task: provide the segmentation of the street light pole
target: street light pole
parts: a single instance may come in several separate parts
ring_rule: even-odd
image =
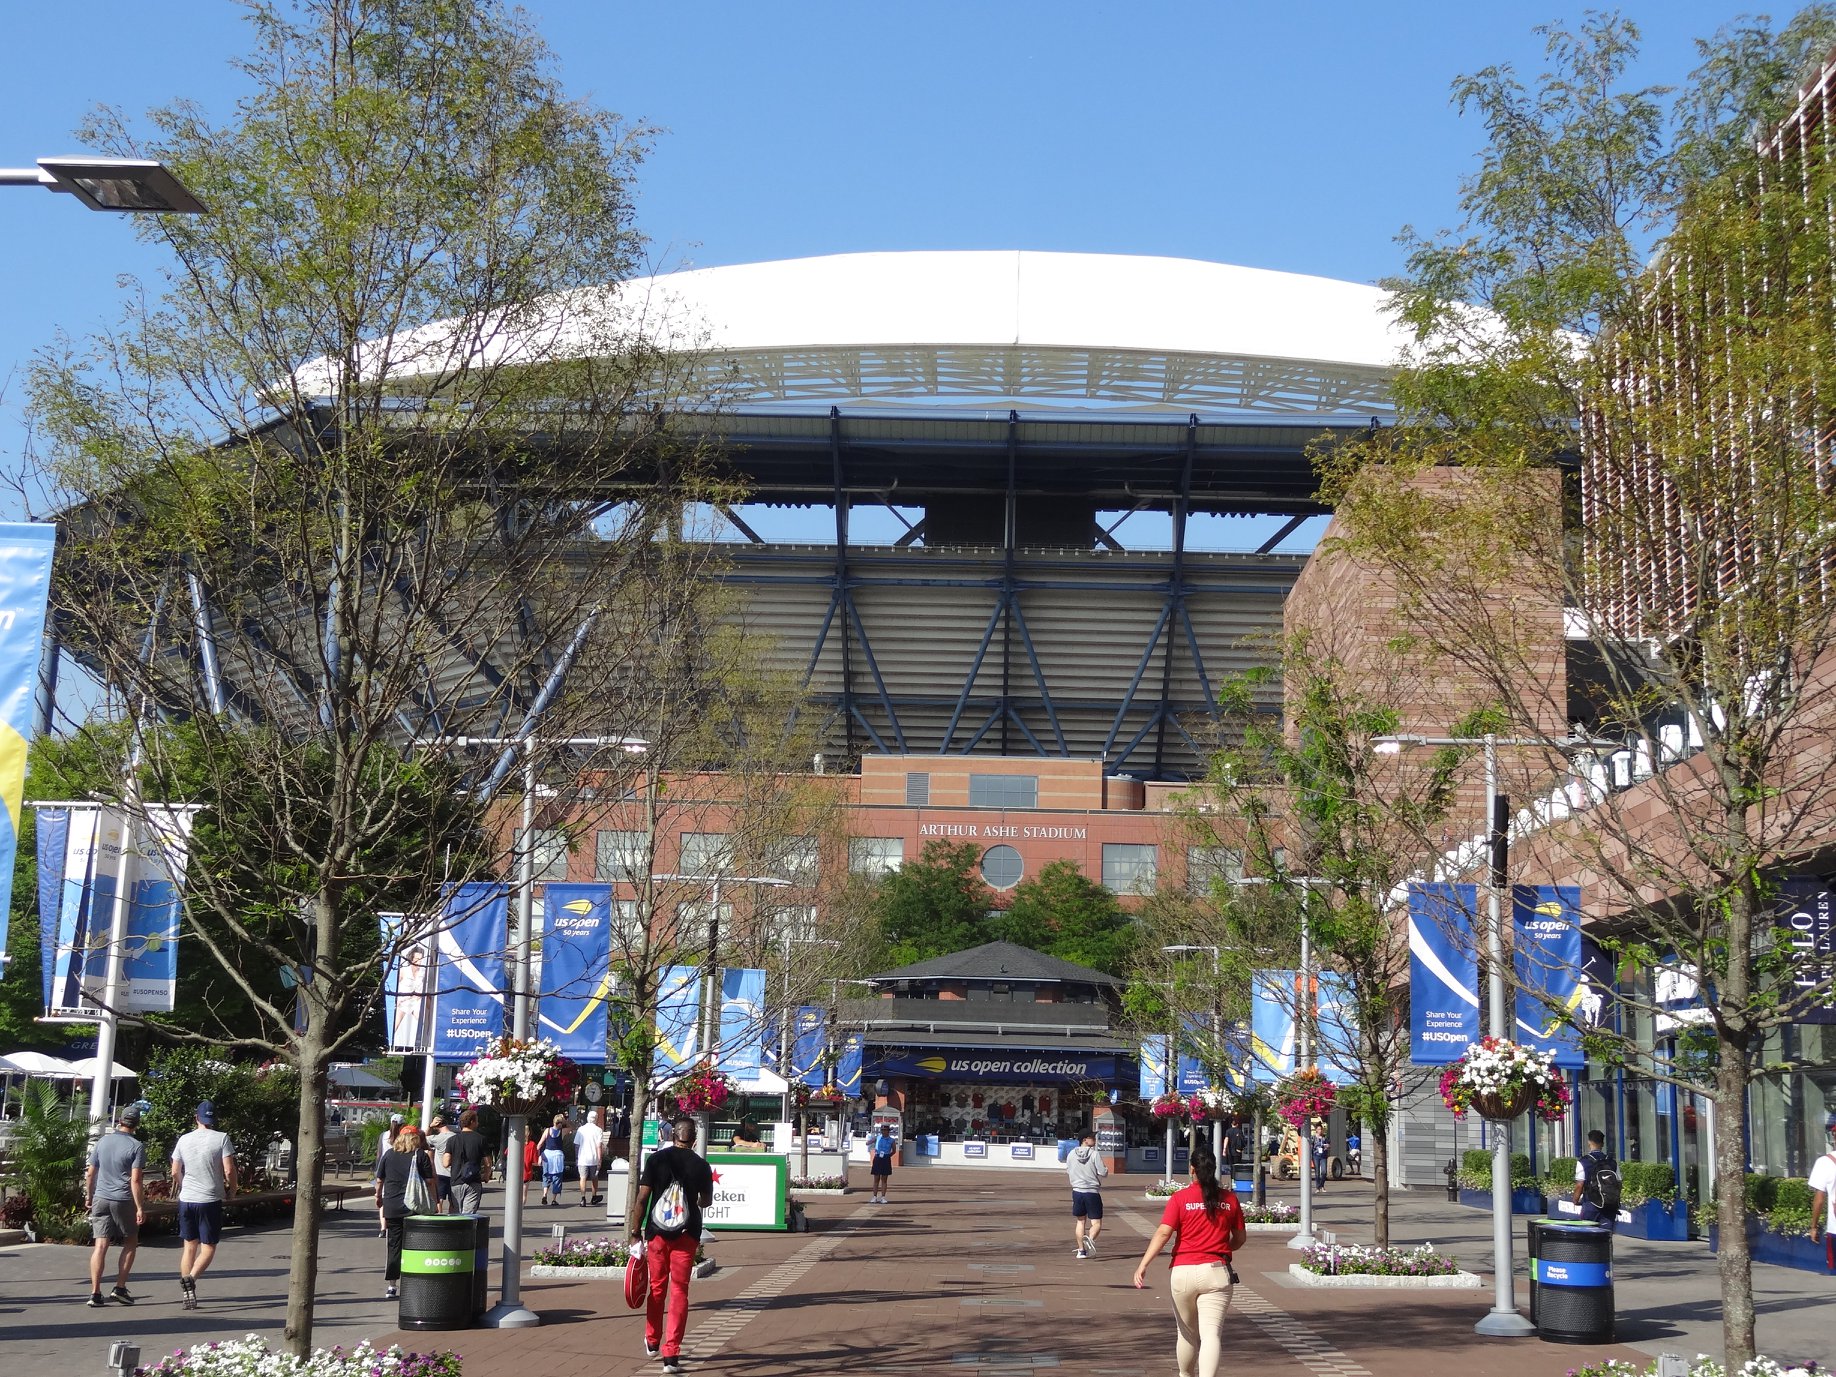
[[[36,186],[51,191],[73,194],[85,206],[98,212],[207,214],[206,209],[163,163],[151,160],[84,156],[38,159],[35,168],[0,168],[0,186]]]
[[[1213,971],[1213,985],[1209,994],[1209,1021],[1214,1054],[1221,1057],[1222,1040],[1217,1002],[1218,996],[1218,984],[1221,977],[1220,948],[1214,945],[1194,944],[1174,944],[1161,947],[1164,953],[1175,954],[1190,952],[1206,952],[1210,954]],[[1214,1117],[1212,1123],[1212,1146],[1214,1162],[1221,1158],[1221,1121]]]
[[[628,737],[541,738],[528,733],[510,737],[453,737],[436,739],[428,744],[463,748],[473,746],[506,746],[521,752],[523,792],[517,868],[518,928],[513,967],[512,1036],[520,1042],[528,1039],[532,1020],[532,936],[535,875],[534,848],[535,751],[540,747],[570,746],[593,747],[616,746],[633,753],[648,749],[648,742]],[[518,1328],[539,1326],[541,1317],[520,1302],[520,1276],[524,1181],[524,1153],[528,1129],[527,1114],[506,1115],[508,1134],[500,1266],[500,1302],[484,1316],[484,1327]]]
[[[1498,841],[1504,828],[1499,819],[1498,751],[1499,747],[1569,749],[1592,746],[1615,746],[1621,743],[1572,737],[1556,740],[1505,738],[1491,732],[1475,737],[1434,737],[1404,733],[1371,738],[1373,747],[1385,754],[1400,752],[1405,746],[1481,747],[1484,756],[1487,889],[1488,1022],[1493,1036],[1508,1037],[1512,1029],[1507,1018],[1502,906],[1502,893],[1508,877],[1499,863]],[[1536,1328],[1515,1309],[1510,1168],[1510,1132],[1507,1124],[1494,1125],[1492,1152],[1492,1178],[1494,1277],[1494,1309],[1475,1325],[1475,1333],[1490,1337],[1529,1337]]]

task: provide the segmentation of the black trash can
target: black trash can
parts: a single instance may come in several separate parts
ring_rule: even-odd
[[[1234,1191],[1239,1196],[1253,1195],[1255,1168],[1253,1163],[1235,1163],[1231,1169]]]
[[[489,1263],[491,1240],[491,1219],[486,1214],[467,1216],[474,1221],[473,1315],[475,1319],[481,1319],[489,1309]]]
[[[452,1330],[471,1327],[474,1303],[474,1255],[476,1226],[471,1215],[410,1215],[404,1221],[398,1325],[403,1330]]]
[[[1614,1341],[1615,1322],[1612,1277],[1612,1231],[1597,1225],[1545,1219],[1532,1222],[1532,1317],[1539,1337],[1547,1341],[1570,1343],[1601,1343]]]

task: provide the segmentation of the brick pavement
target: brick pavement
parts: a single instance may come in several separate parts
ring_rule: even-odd
[[[1172,1373],[1173,1329],[1162,1267],[1145,1293],[1128,1281],[1159,1208],[1139,1195],[1141,1177],[1112,1181],[1101,1256],[1087,1263],[1074,1260],[1065,1192],[1057,1176],[982,1170],[907,1170],[898,1176],[892,1205],[868,1206],[865,1193],[810,1200],[811,1234],[720,1234],[713,1250],[721,1270],[693,1285],[688,1370],[786,1377],[836,1370],[904,1374],[1029,1373],[1053,1367],[1103,1377]],[[1616,1262],[1621,1338],[1634,1346],[1599,1350],[1476,1338],[1471,1327],[1490,1305],[1490,1292],[1316,1291],[1293,1285],[1281,1236],[1255,1234],[1238,1262],[1245,1281],[1230,1322],[1228,1371],[1290,1377],[1557,1377],[1584,1359],[1719,1349],[1713,1260],[1701,1244],[1648,1244],[1621,1239]],[[175,1241],[151,1241],[136,1268],[139,1307],[84,1310],[86,1249],[0,1247],[0,1352],[34,1377],[95,1377],[111,1339],[138,1340],[149,1356],[206,1339],[279,1332],[284,1304],[286,1229],[232,1230],[195,1313],[178,1309]],[[621,1377],[658,1371],[642,1354],[642,1315],[625,1310],[615,1283],[527,1281],[523,1296],[546,1322],[536,1330],[397,1335],[380,1292],[381,1247],[371,1219],[357,1211],[330,1215],[320,1291],[319,1344],[370,1338],[463,1352],[467,1377]],[[1836,1340],[1825,1339],[1831,1279],[1764,1266],[1756,1269],[1763,1349],[1780,1357],[1830,1359]],[[1439,1192],[1413,1191],[1396,1196],[1392,1226],[1397,1242],[1433,1241],[1475,1271],[1489,1270],[1489,1216],[1446,1203]],[[1319,1201],[1319,1221],[1349,1240],[1368,1236],[1369,1186],[1337,1183]],[[530,1246],[562,1220],[576,1236],[604,1231],[596,1210],[531,1210]]]

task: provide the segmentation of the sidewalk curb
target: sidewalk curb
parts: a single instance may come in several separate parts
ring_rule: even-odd
[[[1480,1274],[1465,1272],[1436,1276],[1348,1275],[1326,1276],[1312,1272],[1298,1262],[1289,1266],[1289,1275],[1301,1286],[1322,1288],[1433,1289],[1478,1289],[1486,1283]]]

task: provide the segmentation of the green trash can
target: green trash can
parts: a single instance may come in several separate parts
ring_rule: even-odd
[[[473,1317],[476,1225],[472,1215],[410,1215],[403,1222],[404,1229],[399,1296],[398,1326],[404,1330],[451,1330],[471,1327]]]
[[[491,1219],[486,1214],[467,1216],[474,1221],[473,1313],[475,1319],[481,1320],[489,1308],[489,1260],[491,1241]]]
[[[1615,1337],[1614,1294],[1611,1269],[1613,1233],[1608,1229],[1592,1224],[1543,1219],[1532,1233],[1532,1317],[1539,1337],[1547,1341],[1570,1343],[1610,1343]]]

